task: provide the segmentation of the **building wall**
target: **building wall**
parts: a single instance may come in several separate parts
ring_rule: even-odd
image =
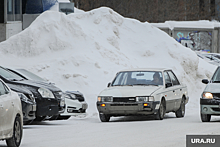
[[[4,1],[2,0],[0,2],[0,23],[4,23]]]
[[[6,39],[6,24],[2,23],[0,23],[0,42],[7,40]]]
[[[7,39],[12,36],[21,32],[22,30],[22,22],[13,22],[11,23],[7,23],[6,26],[6,39]]]
[[[175,40],[177,41],[183,45],[192,49],[193,50],[202,50],[208,52],[214,52],[213,47],[214,40],[213,38],[215,37],[217,40],[217,36],[214,36],[213,31],[215,30],[207,29],[198,29],[194,28],[190,29],[186,28],[177,28],[179,29],[174,29],[173,34],[173,38],[177,39]],[[216,31],[215,34],[216,35]],[[216,51],[217,53],[217,50]]]

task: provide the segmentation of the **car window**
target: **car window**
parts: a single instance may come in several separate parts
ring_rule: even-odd
[[[31,79],[29,80],[34,80],[38,81],[47,82],[47,81],[40,77],[31,72],[24,69],[16,69],[20,72],[21,72],[24,77],[27,76],[29,76],[27,77]]]
[[[9,91],[7,87],[0,81],[0,95],[3,95],[8,93]]]
[[[124,72],[121,72],[117,75],[115,79],[112,83],[112,86],[118,86],[135,85],[163,85],[163,81],[162,72],[154,71],[128,71]]]
[[[214,74],[212,78],[212,82],[215,83],[220,83],[220,68],[218,68]]]
[[[22,80],[23,78],[11,72],[10,71],[0,67],[0,75],[5,78],[9,80]]]
[[[173,83],[172,82],[167,72],[164,72],[165,84],[169,83]]]
[[[173,85],[180,85],[179,81],[178,80],[172,71],[168,71],[168,73],[172,81]]]

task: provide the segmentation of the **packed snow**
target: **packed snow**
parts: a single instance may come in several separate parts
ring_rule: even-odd
[[[57,12],[54,7],[51,11],[47,11],[40,15],[27,29],[3,42],[0,43],[0,61],[2,66],[6,66],[24,68],[54,83],[64,91],[69,90],[77,90],[83,93],[89,106],[87,118],[92,118],[92,123],[99,122],[97,114],[96,103],[97,97],[100,91],[106,88],[108,82],[111,82],[118,71],[131,68],[171,68],[177,76],[181,83],[187,85],[190,97],[186,112],[186,116],[193,110],[199,111],[199,99],[203,90],[205,85],[201,83],[201,79],[210,79],[216,67],[198,58],[194,51],[183,46],[164,32],[153,26],[147,22],[143,23],[135,19],[125,18],[106,6],[86,12],[76,9],[75,13],[67,15]],[[110,143],[105,146],[111,146]]]

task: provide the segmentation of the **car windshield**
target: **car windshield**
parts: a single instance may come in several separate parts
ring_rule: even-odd
[[[47,81],[40,77],[36,75],[35,74],[28,71],[24,69],[17,69],[21,74],[22,75],[27,78],[27,79],[32,80],[38,81],[47,82]]]
[[[220,83],[220,68],[217,68],[217,69],[213,76],[211,81],[214,83]]]
[[[23,78],[11,72],[10,71],[0,67],[0,74],[3,78],[13,81],[18,81],[23,80]]]
[[[118,73],[112,84],[112,86],[125,86],[142,85],[154,85],[158,86],[159,85],[163,85],[163,81],[162,72],[152,71],[124,71],[126,72],[122,72]]]

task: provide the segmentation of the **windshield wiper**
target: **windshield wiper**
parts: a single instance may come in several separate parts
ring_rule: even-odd
[[[137,85],[148,86],[158,86],[160,85],[150,84],[135,84],[133,85]]]
[[[220,83],[220,81],[211,81],[214,83]]]

